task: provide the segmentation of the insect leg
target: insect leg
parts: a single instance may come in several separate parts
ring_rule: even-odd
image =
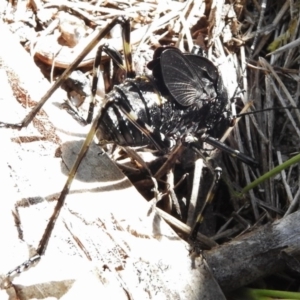
[[[113,69],[112,82],[110,87],[109,92],[113,86],[122,83],[127,76],[126,75],[126,68],[124,65],[123,59],[119,51],[112,47],[107,44],[105,44],[103,50],[112,60],[113,62]],[[110,73],[107,75],[110,76]],[[118,73],[123,72],[120,74]]]
[[[83,144],[76,160],[69,173],[68,179],[67,180],[58,199],[52,215],[50,218],[44,233],[39,243],[38,247],[36,251],[37,254],[32,257],[21,265],[11,271],[7,274],[7,278],[10,279],[15,276],[21,273],[22,271],[31,267],[40,260],[41,257],[45,252],[57,219],[63,206],[65,202],[66,197],[69,192],[71,185],[76,174],[77,170],[89,147],[95,135],[96,131],[104,116],[109,108],[114,103],[107,101],[105,105],[100,109],[98,114],[94,121],[86,138]]]
[[[249,156],[239,151],[228,146],[222,142],[205,133],[204,133],[199,138],[201,142],[205,142],[227,153],[245,163],[250,166],[254,168],[258,168],[258,162]],[[193,144],[195,143],[197,146],[192,148],[196,149],[194,150],[198,153],[197,148],[201,148],[198,144],[200,143],[199,142],[198,138],[197,138],[192,135],[189,135],[183,138],[186,143]]]
[[[243,153],[237,150],[230,147],[214,138],[210,136],[206,135],[202,135],[201,140],[223,151],[240,160],[250,166],[256,168],[258,167],[258,165],[257,161]]]
[[[111,106],[115,104],[115,99],[108,98],[106,102],[99,111],[97,116],[93,122],[89,132],[83,144],[76,160],[70,171],[66,182],[58,199],[52,215],[50,218],[44,233],[40,241],[35,255],[25,262],[8,273],[7,277],[8,282],[13,277],[19,274],[23,271],[30,268],[37,263],[45,252],[57,219],[64,204],[77,170],[89,147],[94,137],[97,130],[108,110]],[[8,125],[4,127],[22,128],[23,126],[27,126],[38,111],[51,95],[62,83],[76,67],[92,48],[117,24],[123,24],[129,21],[124,18],[120,18],[116,18],[101,31],[99,33],[95,39],[88,45],[80,55],[51,88],[32,111],[27,116],[22,123],[11,126]],[[94,67],[93,86],[92,97],[95,97],[97,83],[98,79],[95,70],[99,72],[99,67],[101,60],[101,54],[104,46],[100,46],[95,60]],[[128,55],[132,55],[130,51]]]
[[[198,231],[202,222],[203,222],[203,215],[206,208],[213,200],[221,177],[222,171],[223,170],[219,167],[216,167],[214,171],[214,178],[209,190],[208,195],[207,193],[206,199],[196,219],[196,221],[191,232],[189,239],[193,242],[196,240]]]
[[[122,24],[122,31],[123,47],[125,62],[126,69],[128,78],[134,78],[135,76],[135,72],[133,68],[132,57],[132,53],[130,39],[130,23],[128,19]]]
[[[86,47],[83,50],[68,68],[64,72],[61,76],[50,88],[38,103],[20,123],[15,124],[0,122],[0,127],[12,128],[16,129],[20,129],[27,126],[32,120],[45,103],[51,96],[61,85],[65,80],[77,67],[87,54],[98,44],[100,40],[104,38],[116,24],[121,24],[124,22],[124,18],[120,17],[115,17],[106,27],[99,31]]]
[[[93,70],[92,91],[90,101],[90,103],[87,120],[88,125],[92,121],[95,103],[95,98],[97,87],[101,61],[102,51],[106,52],[113,60],[117,64],[119,68],[124,68],[120,60],[120,55],[106,44],[99,47],[97,51],[94,63]],[[123,48],[125,60],[126,71],[127,77],[131,78],[135,77],[135,73],[133,70],[132,57],[130,41],[130,20],[124,17],[119,17],[121,18],[117,18],[117,22],[111,26],[111,28],[117,24],[120,24],[122,27],[122,34]]]
[[[44,255],[49,240],[56,221],[59,215],[61,209],[64,204],[66,196],[69,192],[72,182],[76,174],[77,170],[89,147],[95,135],[97,129],[107,111],[112,104],[111,102],[107,102],[100,110],[92,125],[88,134],[83,144],[76,160],[69,173],[68,178],[58,199],[56,206],[52,215],[48,223],[44,234],[41,240],[37,249],[37,253],[40,255]]]

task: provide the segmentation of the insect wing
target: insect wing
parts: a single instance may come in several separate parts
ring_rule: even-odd
[[[211,99],[215,99],[218,96],[217,91],[218,91],[219,77],[218,69],[216,67],[211,61],[203,57],[197,55],[185,54],[185,56],[188,60],[199,79],[206,94],[210,98],[207,100]]]
[[[189,61],[192,65],[195,71],[200,74],[204,72],[206,73],[206,77],[207,76],[216,84],[218,80],[219,75],[218,70],[214,64],[209,60],[205,58],[198,55],[189,54],[185,54],[185,56]]]
[[[209,73],[206,68],[202,69],[200,64],[203,60],[198,60],[196,55],[192,55],[186,56],[177,50],[172,49],[168,49],[161,53],[161,69],[164,82],[170,93],[179,104],[183,106],[190,106],[200,100],[210,100],[216,97],[216,92],[214,88],[214,83],[217,78],[217,74],[214,72],[213,68],[209,68]],[[205,61],[206,65],[208,65],[206,59]],[[193,56],[196,58],[191,58]]]

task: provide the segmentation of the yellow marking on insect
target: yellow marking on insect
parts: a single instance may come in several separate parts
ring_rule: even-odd
[[[152,91],[149,96],[149,97],[153,103],[154,103],[160,107],[161,106],[168,101],[167,98],[163,97],[156,87],[152,80],[147,76],[143,75],[141,75],[137,78],[139,78],[145,82],[148,83],[153,83],[152,90]]]
[[[131,54],[131,50],[130,37],[128,36],[129,37],[125,37],[124,48],[123,47],[124,53],[124,55],[127,72],[128,72],[127,75],[131,78],[135,77],[135,73],[133,69],[132,58]]]
[[[208,195],[207,196],[206,202],[207,204],[211,203],[214,198],[215,194],[215,192],[214,191],[210,191]]]
[[[149,135],[151,133],[153,133],[153,129],[146,123],[144,123],[144,127],[141,126],[139,120],[138,116],[132,110],[128,112],[125,112],[123,111],[129,120],[135,124],[144,134]]]
[[[124,45],[124,52],[126,53],[130,53],[131,51],[131,45],[129,43],[125,42]]]
[[[204,214],[200,214],[197,216],[196,223],[202,223],[204,218],[203,215]]]
[[[161,96],[161,94],[157,93],[155,95],[157,100],[157,104],[158,106],[162,106],[164,104],[168,101],[165,97]]]
[[[130,111],[127,116],[129,117],[127,118],[129,118],[133,121],[137,121],[138,119],[137,115],[132,111]]]

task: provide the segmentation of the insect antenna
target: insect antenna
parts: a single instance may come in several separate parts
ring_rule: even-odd
[[[290,106],[286,106],[288,107],[275,107],[267,108],[259,110],[256,110],[251,112],[247,112],[239,114],[238,114],[234,117],[238,118],[248,115],[252,115],[258,113],[269,111],[286,110],[290,110],[295,109],[299,110],[300,108],[298,107]]]

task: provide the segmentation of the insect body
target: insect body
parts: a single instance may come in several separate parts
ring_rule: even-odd
[[[153,77],[144,76],[133,79],[126,79],[123,84],[115,86],[111,92],[106,96],[107,103],[113,103],[99,124],[98,138],[106,142],[112,142],[122,146],[140,146],[147,145],[151,142],[159,150],[167,150],[175,144],[177,140],[187,135],[193,136],[196,140],[205,141],[239,157],[242,161],[255,166],[255,161],[239,152],[233,150],[218,142],[214,137],[218,138],[230,124],[231,120],[230,114],[227,110],[228,98],[226,90],[214,64],[206,58],[191,54],[184,54],[174,47],[158,48],[154,55],[154,60],[147,65],[153,72]]]
[[[121,84],[115,85],[105,97],[104,102],[92,124],[91,128],[81,149],[77,159],[70,171],[67,181],[59,197],[55,208],[36,251],[37,254],[20,266],[8,273],[8,278],[17,274],[31,266],[45,253],[53,228],[69,191],[77,170],[89,147],[96,133],[102,141],[115,143],[119,145],[139,146],[152,144],[159,150],[165,152],[169,151],[179,139],[189,136],[188,143],[206,142],[226,150],[249,164],[256,165],[255,161],[251,158],[218,142],[217,138],[228,125],[231,118],[224,115],[227,110],[228,97],[217,69],[214,64],[205,58],[191,54],[185,54],[174,48],[159,48],[155,53],[153,61],[148,65],[154,74],[150,77],[135,77],[132,64],[129,36],[130,30],[128,19],[117,17],[101,31],[96,36],[51,88],[27,117],[19,124],[3,124],[0,126],[19,128],[26,125],[51,94],[66,78],[85,56],[109,31],[116,24],[121,24],[123,29],[125,68],[120,60],[119,56],[106,46],[102,44],[98,49],[95,60],[91,102],[87,122],[92,121],[95,96],[102,51],[108,53],[114,61],[119,70],[125,70],[128,78]]]
[[[114,87],[113,91],[106,96],[111,101],[128,109],[129,117],[124,116],[117,107],[111,107],[100,125],[101,136],[103,140],[114,142],[120,145],[140,146],[149,144],[149,139],[144,135],[145,131],[149,131],[151,140],[160,148],[170,147],[170,140],[175,140],[185,134],[190,133],[194,134],[205,128],[211,133],[216,124],[224,120],[223,112],[227,103],[224,89],[221,96],[217,93],[218,85],[221,85],[216,67],[207,59],[193,55],[184,55],[177,48],[165,49],[158,49],[163,51],[159,59],[155,59],[149,64],[154,73],[154,77],[138,77],[133,80],[128,78],[123,84]],[[210,69],[210,73],[200,64],[204,62]],[[148,124],[141,131],[138,123]]]

